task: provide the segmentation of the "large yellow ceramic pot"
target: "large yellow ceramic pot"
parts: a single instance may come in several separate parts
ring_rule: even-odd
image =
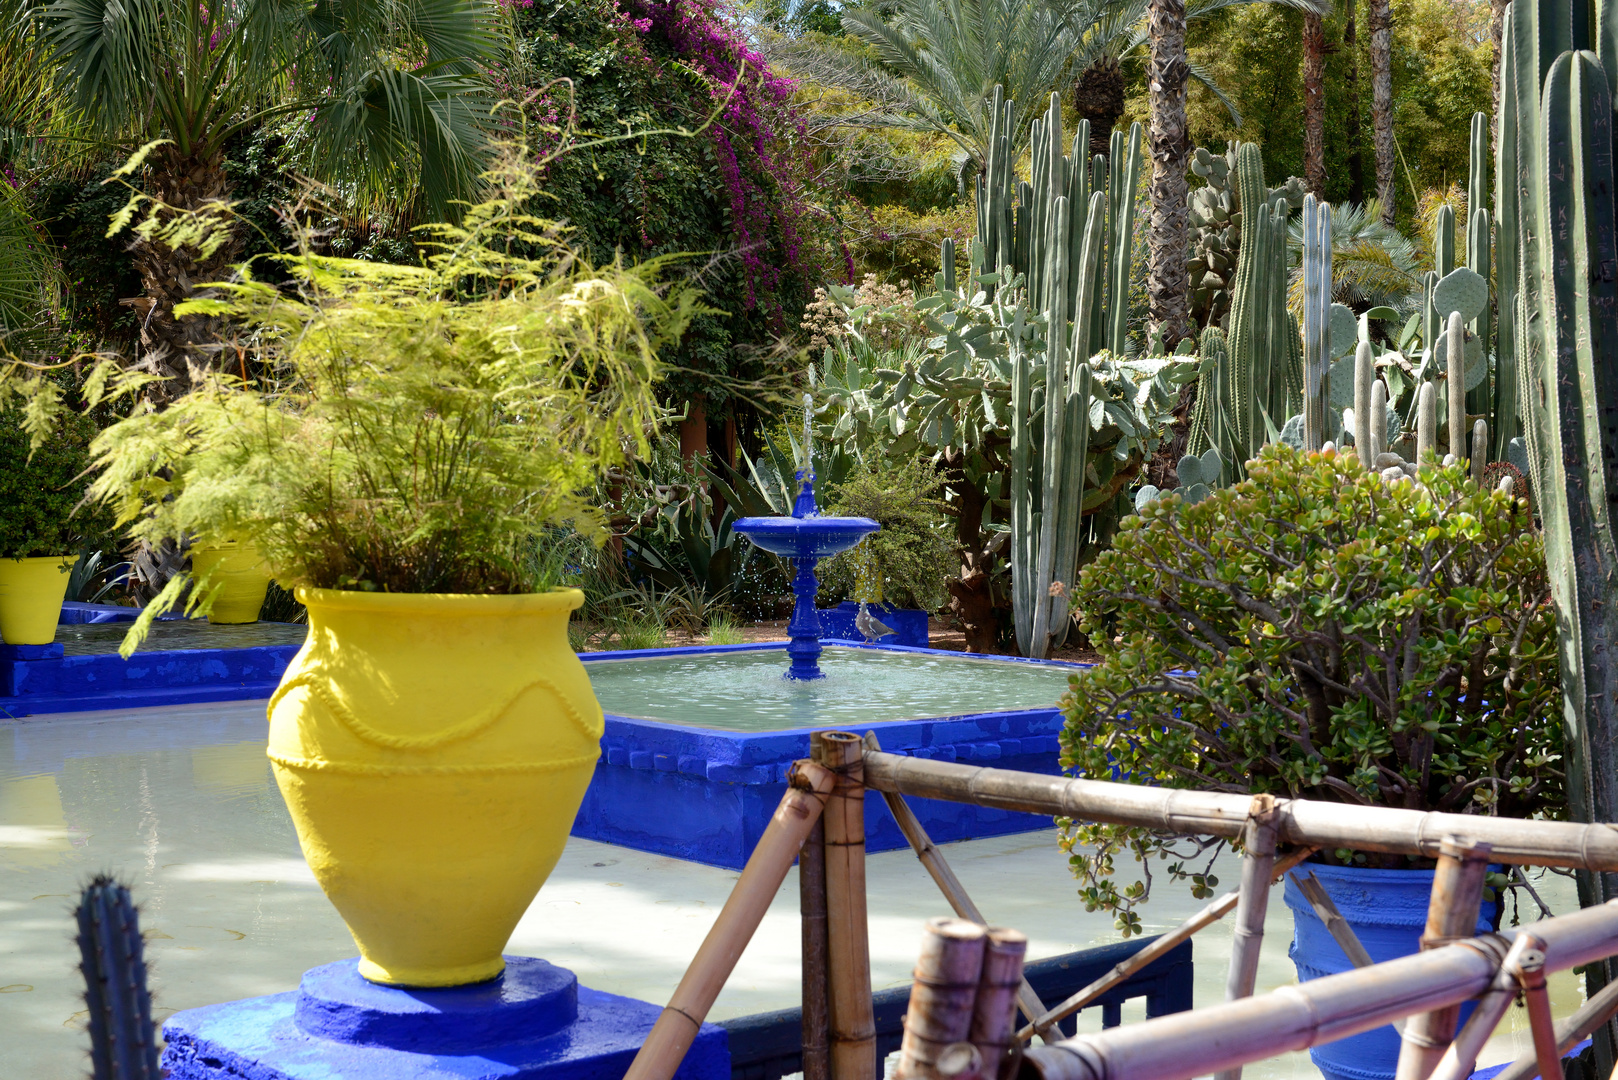
[[[268,567],[254,544],[228,541],[218,545],[195,550],[191,554],[193,573],[198,578],[208,574],[209,589],[217,587],[213,606],[208,616],[211,623],[238,624],[257,622],[264,603],[271,577]]]
[[[603,720],[586,672],[566,640],[567,620],[584,598],[576,589],[512,596],[385,594],[298,588],[296,596],[308,606],[310,634],[269,703],[269,756],[308,863],[359,945],[361,974],[377,983],[444,987],[491,979],[503,971],[502,948],[561,853],[597,761]]]
[[[15,559],[0,558],[0,638],[8,645],[48,645],[54,640],[72,567],[77,559],[75,555]]]

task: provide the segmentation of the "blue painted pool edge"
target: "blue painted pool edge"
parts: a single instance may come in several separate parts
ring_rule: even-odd
[[[207,702],[269,698],[299,646],[279,645],[246,648],[136,652],[128,661],[115,654],[18,658],[7,654],[19,649],[0,646],[0,717],[15,719],[40,714],[135,708]]]

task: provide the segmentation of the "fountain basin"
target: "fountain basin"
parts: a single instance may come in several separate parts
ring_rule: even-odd
[[[941,760],[967,761],[1056,775],[1062,717],[1056,705],[1076,664],[967,656],[955,652],[830,641],[822,661],[828,678],[805,684],[777,678],[785,648],[780,644],[588,654],[583,657],[606,715],[601,759],[573,829],[573,835],[737,870],[744,865],[784,791],[790,763],[808,755],[812,730],[832,728],[876,732],[885,750]],[[932,800],[914,800],[912,806],[935,841],[945,842],[1050,828],[1049,817]],[[879,794],[866,794],[867,851],[895,850],[908,846]]]
[[[840,553],[854,546],[866,535],[879,530],[880,526],[871,519],[856,517],[817,516],[813,517],[748,517],[737,520],[733,525],[733,531],[746,536],[756,546],[782,557],[819,559]]]

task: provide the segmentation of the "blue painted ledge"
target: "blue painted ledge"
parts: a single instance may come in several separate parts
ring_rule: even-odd
[[[0,718],[17,718],[34,714],[131,708],[269,698],[299,647],[286,645],[245,648],[138,652],[127,661],[116,654],[63,656],[55,645],[55,655],[37,657],[14,654],[26,647],[0,645]]]

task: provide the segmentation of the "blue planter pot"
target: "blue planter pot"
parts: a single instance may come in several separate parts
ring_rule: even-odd
[[[1434,874],[1432,870],[1381,870],[1306,864],[1294,874],[1313,871],[1374,962],[1378,963],[1418,952]],[[1390,1024],[1368,1032],[1311,1049],[1311,1059],[1328,1080],[1393,1080],[1400,1049],[1400,1037]],[[1285,903],[1293,911],[1294,935],[1288,951],[1301,982],[1353,969],[1353,965],[1319,919],[1289,873],[1285,883]],[[1493,929],[1496,904],[1484,902],[1476,929],[1483,934]],[[1463,1010],[1463,1023],[1471,1008],[1470,1003]]]

